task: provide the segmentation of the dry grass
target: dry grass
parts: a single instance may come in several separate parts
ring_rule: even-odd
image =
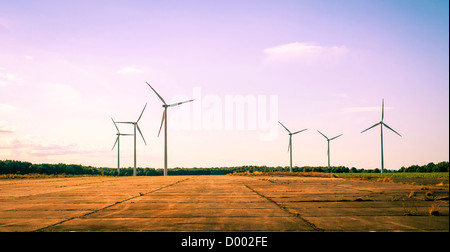
[[[440,209],[438,205],[434,204],[432,204],[429,210],[429,214],[432,216],[439,216],[440,214]]]
[[[392,177],[386,177],[382,178],[378,178],[377,181],[378,182],[394,182]]]
[[[330,178],[334,178],[338,177],[333,174],[317,172],[267,172],[263,172],[255,171],[253,172],[248,171],[244,172],[233,172],[232,174],[228,174],[228,175],[237,176],[275,176],[280,177],[278,176],[285,177],[283,176],[302,177],[317,177]]]
[[[417,207],[418,206],[414,204],[413,208],[407,208],[404,203],[402,203],[403,207],[403,215],[406,216],[415,216],[419,215]]]

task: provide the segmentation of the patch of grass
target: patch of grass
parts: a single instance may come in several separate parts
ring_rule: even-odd
[[[378,177],[377,182],[393,182],[393,178],[391,177],[384,177],[383,178],[379,178]]]
[[[268,178],[264,178],[260,180],[265,181],[272,183],[274,183],[276,182]]]
[[[449,187],[449,184],[445,184],[444,182],[439,182],[441,183],[436,184],[436,186],[441,187]]]
[[[438,205],[434,204],[432,204],[429,210],[429,215],[434,216],[439,216],[440,214],[440,209]]]
[[[427,191],[425,194],[424,200],[427,201],[434,201],[435,199],[435,195],[434,191]]]
[[[379,181],[381,181],[385,178],[387,178],[385,182],[387,182],[391,180],[389,179],[402,178],[446,178],[450,177],[448,172],[444,172],[422,173],[413,173],[398,172],[396,173],[340,173],[335,175],[340,178],[347,178],[368,179],[368,180],[375,179],[382,179]]]
[[[283,176],[302,177],[322,177],[324,178],[337,177],[336,175],[327,173],[317,172],[261,172],[257,171],[253,172],[248,171],[244,172],[234,172],[227,175],[238,176],[278,176],[285,177]]]
[[[418,206],[414,205],[414,209],[405,207],[404,203],[403,205],[402,203],[403,209],[403,215],[406,216],[415,216],[419,215],[418,212],[417,207]]]
[[[290,214],[296,217],[301,215],[299,214],[301,213],[297,213],[299,212],[293,210],[289,210],[289,214]]]
[[[296,200],[288,201],[293,203],[298,202],[356,202],[371,201],[375,201],[369,197],[365,196],[367,197],[357,197],[353,199],[344,198],[334,199],[320,199],[302,200]]]
[[[396,194],[392,196],[392,201],[400,201],[402,198],[403,197],[397,194]]]
[[[447,200],[448,201],[449,200],[449,196],[442,196],[440,197],[436,197],[435,200]]]
[[[374,200],[366,196],[365,198],[359,197],[358,197],[352,200],[355,201],[372,201]]]

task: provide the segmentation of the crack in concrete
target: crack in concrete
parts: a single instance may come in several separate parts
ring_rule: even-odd
[[[285,206],[281,204],[266,196],[252,188],[249,185],[245,184],[244,184],[246,187],[261,197],[276,205],[281,209],[287,212],[293,216],[298,218],[298,219],[302,221],[310,227],[315,231],[318,231],[323,232],[324,230],[320,228],[319,228],[314,224],[303,218],[300,214],[300,213],[290,210]]]
[[[191,178],[185,178],[183,179],[175,182],[158,188],[145,193],[138,193],[140,194],[120,201],[118,201],[110,205],[106,206],[102,208],[96,209],[92,211],[79,216],[75,216],[61,221],[38,229],[31,232],[42,232],[50,228],[61,224],[72,220],[82,218],[98,212],[117,205],[128,201],[137,198],[144,196],[163,189],[172,186],[190,179]]]

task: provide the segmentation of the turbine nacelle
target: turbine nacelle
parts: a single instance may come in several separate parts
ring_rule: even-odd
[[[145,144],[146,145],[147,145],[144,137],[142,133],[138,124],[138,123],[140,120],[147,105],[147,103],[146,103],[141,113],[136,122],[129,121],[117,122],[118,123],[127,124],[131,124],[135,126],[139,132]],[[118,129],[116,125],[117,131]]]
[[[335,139],[343,135],[344,134],[341,134],[330,139],[321,132],[318,130],[317,130],[319,133],[327,139],[327,141],[330,141]]]

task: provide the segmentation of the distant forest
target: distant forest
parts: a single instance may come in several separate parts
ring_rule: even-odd
[[[89,166],[85,166],[73,164],[33,164],[28,162],[9,160],[0,160],[0,174],[14,174],[18,175],[33,174],[59,175],[63,174],[68,175],[92,175],[117,176],[118,172],[116,168],[100,168]],[[168,175],[224,175],[236,172],[256,172],[273,172],[288,171],[290,167],[245,166],[234,167],[190,168],[172,168],[168,169]],[[327,168],[329,167],[300,167],[294,166],[292,172],[312,172],[335,173],[380,173],[380,169],[358,169],[354,167],[350,168],[342,166]],[[422,166],[414,165],[407,167],[402,167],[398,170],[385,170],[386,173],[409,172],[449,172],[449,162],[445,161],[437,164],[431,163]],[[147,168],[137,168],[137,176],[163,176],[163,169]],[[131,176],[133,173],[133,168],[120,168],[120,176]]]

